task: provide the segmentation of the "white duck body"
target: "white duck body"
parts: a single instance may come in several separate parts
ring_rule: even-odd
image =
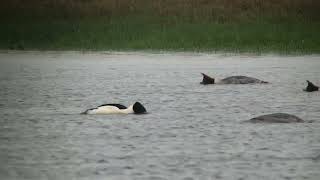
[[[136,102],[128,107],[120,104],[104,104],[99,106],[95,108],[88,109],[80,114],[142,114],[147,113],[146,109],[145,108],[141,103],[137,102]]]
[[[134,113],[133,109],[133,105],[132,105],[125,109],[121,109],[115,106],[107,105],[105,106],[101,106],[94,109],[88,110],[86,114],[129,114]]]

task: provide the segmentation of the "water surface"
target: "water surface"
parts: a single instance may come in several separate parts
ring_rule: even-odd
[[[265,56],[177,53],[125,53],[31,52],[1,52],[0,60],[0,179],[112,179],[163,180],[180,179],[184,180],[229,179],[312,179],[317,180],[320,176],[320,92],[308,93],[303,92],[307,79],[320,86],[320,56],[306,56],[290,57],[269,55]],[[127,106],[139,100],[150,113],[146,115],[79,115],[83,110],[105,103],[121,103]],[[233,75],[245,75],[272,82],[264,85],[200,85],[201,78],[200,71],[219,79]],[[291,113],[305,120],[314,120],[314,123],[285,124],[250,124],[241,122],[259,115],[278,112]]]

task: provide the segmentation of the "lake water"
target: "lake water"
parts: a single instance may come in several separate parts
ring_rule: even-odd
[[[218,54],[117,52],[91,53],[67,52],[11,52],[0,52],[0,179],[8,180],[15,179],[71,179],[160,180],[195,180],[226,179],[230,180],[285,179],[310,179],[319,180],[320,174],[320,92],[307,93],[302,91],[306,86],[307,79],[320,86],[320,56],[281,56],[269,55],[263,56]],[[80,115],[79,113],[89,108],[105,103],[120,103],[127,106],[139,100],[146,108],[149,113],[145,115]],[[198,84],[202,80],[201,71],[219,79],[233,75],[246,75],[270,82],[270,84],[248,85],[211,85],[205,86]],[[276,112],[292,113],[305,120],[313,120],[315,123],[281,124],[253,124],[241,122],[256,116]]]

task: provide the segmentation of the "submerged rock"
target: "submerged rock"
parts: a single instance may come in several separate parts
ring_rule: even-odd
[[[305,122],[305,121],[294,115],[283,113],[275,113],[273,114],[269,114],[260,116],[253,118],[246,122],[259,123],[300,123]]]
[[[264,83],[268,83],[268,82],[260,80],[256,78],[244,76],[231,76],[223,79],[217,82],[215,82],[215,79],[203,73],[200,73],[203,75],[203,79],[202,82],[199,83],[204,85],[211,84],[253,84]]]
[[[260,80],[256,78],[244,76],[233,76],[225,78],[220,81],[221,84],[253,84],[258,83],[256,84],[261,83],[268,83],[268,82]]]

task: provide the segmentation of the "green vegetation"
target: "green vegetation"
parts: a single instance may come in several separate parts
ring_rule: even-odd
[[[27,4],[20,0],[6,2],[0,9],[0,21],[2,25],[0,29],[0,49],[78,50],[160,50],[189,51],[216,51],[249,52],[305,53],[320,53],[320,3],[316,0],[285,0],[281,1],[271,0],[165,0],[96,0],[89,1],[85,0],[57,0],[53,1],[45,0],[31,0]]]

